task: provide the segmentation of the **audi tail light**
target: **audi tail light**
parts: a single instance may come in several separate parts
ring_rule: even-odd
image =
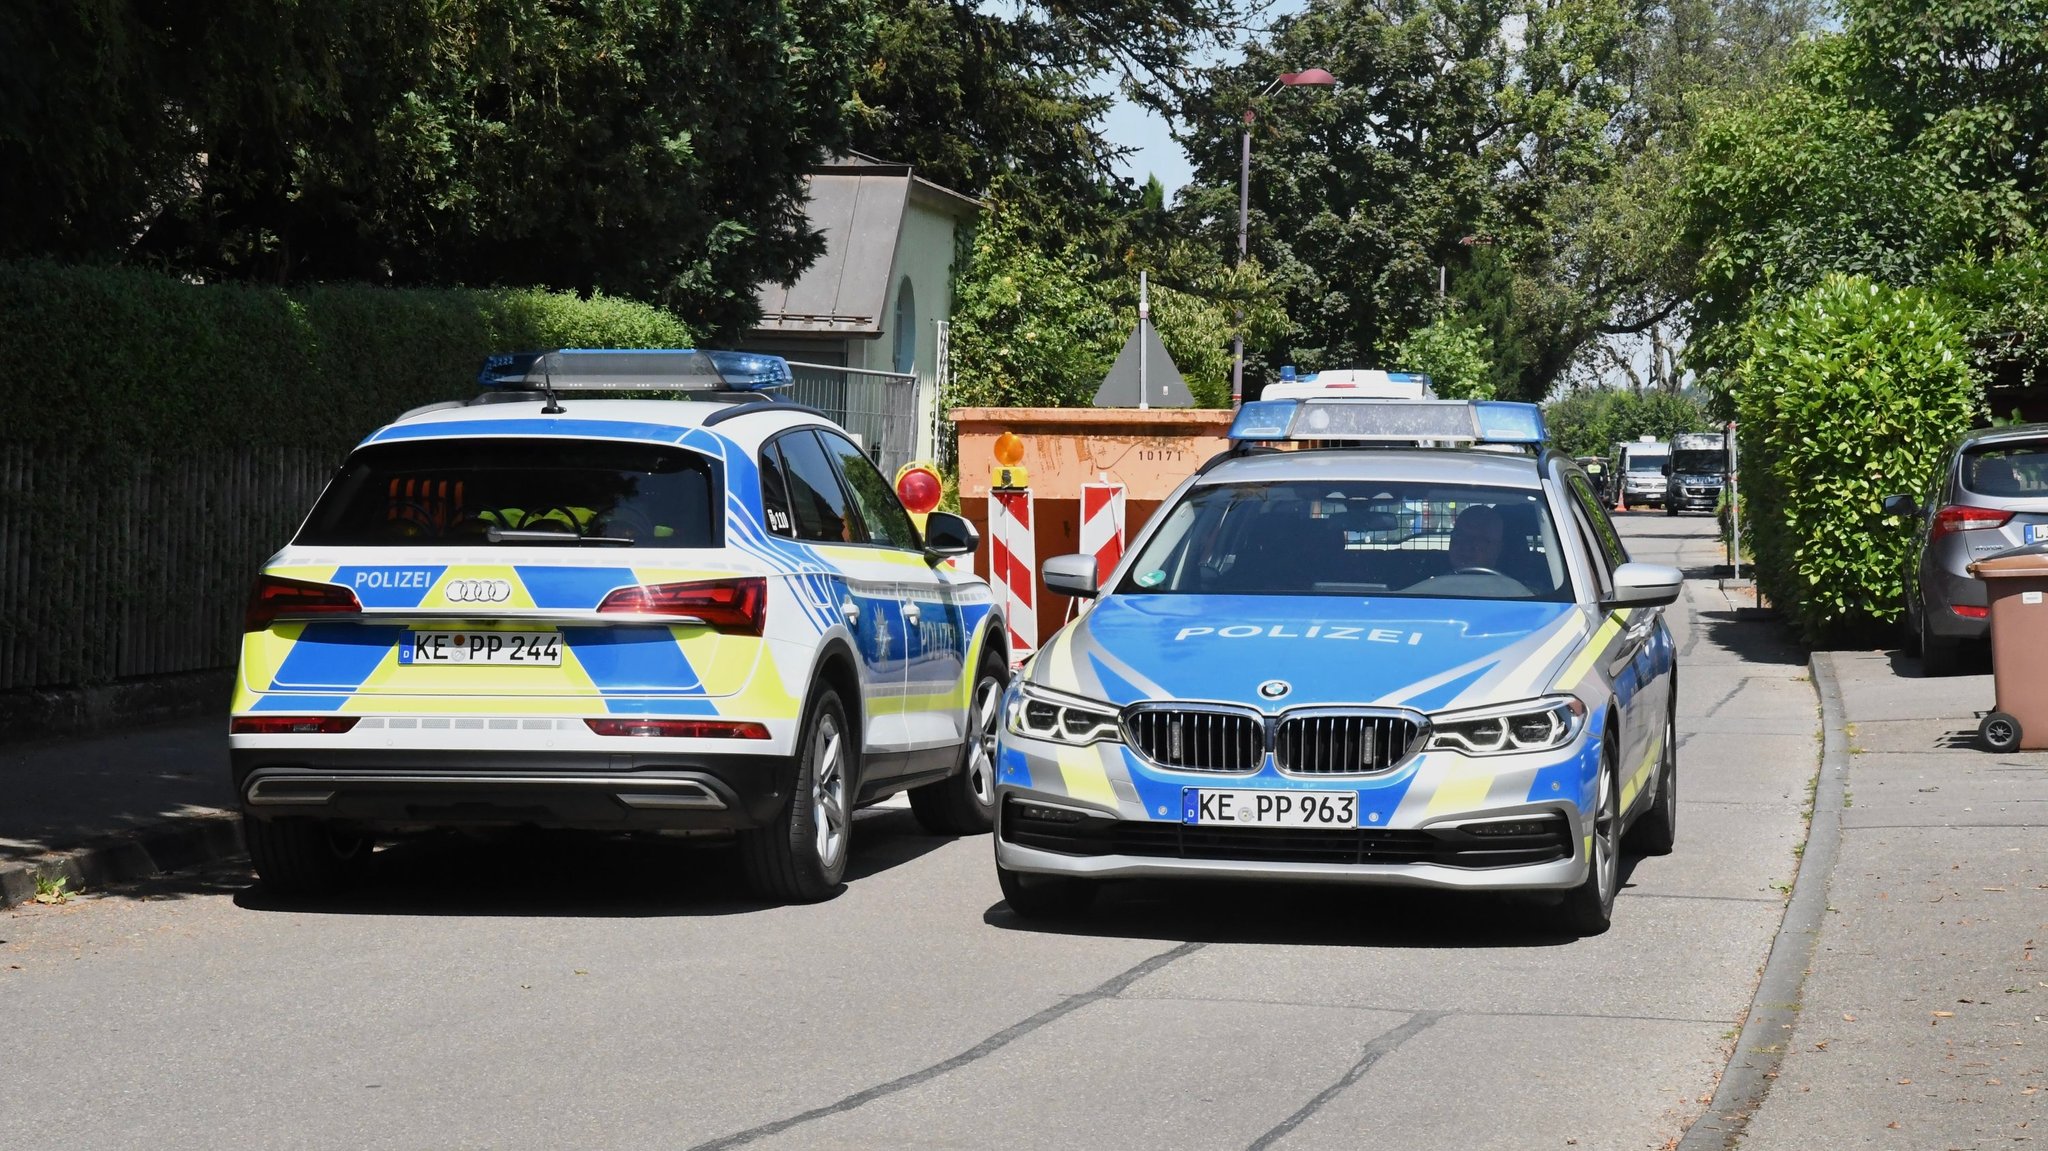
[[[358,723],[358,717],[344,716],[253,715],[236,717],[231,720],[231,734],[242,735],[316,734],[341,734],[350,731]]]
[[[596,734],[603,736],[710,738],[765,740],[771,738],[768,729],[760,722],[692,719],[626,718],[587,718],[584,722]]]
[[[620,588],[607,595],[597,609],[600,614],[634,614],[693,618],[721,632],[759,636],[763,633],[768,584],[764,577],[743,577],[730,579],[642,585]]]
[[[1953,504],[1942,507],[1933,518],[1930,530],[1930,541],[1958,531],[1996,528],[2004,526],[2011,518],[2012,512],[1967,505]]]
[[[362,611],[361,603],[350,589],[339,585],[293,579],[266,574],[258,577],[245,611],[245,632],[263,631],[281,616],[314,616],[328,614],[356,614]]]

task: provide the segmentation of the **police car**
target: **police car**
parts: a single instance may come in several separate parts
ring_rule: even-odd
[[[942,561],[975,548],[975,530],[961,517],[933,511],[922,531],[863,451],[820,412],[771,397],[791,376],[780,358],[718,351],[563,351],[492,358],[482,373],[483,396],[416,409],[370,435],[345,460],[290,543],[266,563],[249,602],[231,717],[232,770],[251,858],[265,883],[279,890],[329,890],[351,877],[380,837],[424,828],[519,825],[624,831],[736,832],[750,879],[763,894],[788,901],[826,898],[843,878],[855,807],[903,790],[926,827],[954,834],[988,829],[993,811],[992,735],[1009,658],[987,585]],[[620,391],[686,393],[683,399],[594,398]]]
[[[1345,399],[1327,395],[1245,404],[1231,429],[1236,445],[1178,488],[1100,586],[1091,556],[1060,556],[1043,565],[1048,587],[1093,603],[1044,645],[1006,694],[997,750],[996,874],[1012,910],[1027,917],[1078,912],[1110,878],[1216,876],[1561,893],[1566,924],[1589,935],[1609,926],[1624,841],[1646,854],[1670,851],[1676,823],[1675,649],[1661,612],[1681,591],[1677,569],[1632,561],[1583,473],[1569,458],[1544,450],[1541,411],[1525,404]]]

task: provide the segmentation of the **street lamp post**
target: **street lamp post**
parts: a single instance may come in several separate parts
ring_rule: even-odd
[[[1242,265],[1248,253],[1249,172],[1251,149],[1251,130],[1255,120],[1254,110],[1248,105],[1243,114],[1238,231],[1238,266]],[[1281,73],[1266,85],[1253,100],[1263,99],[1283,87],[1314,86],[1333,86],[1338,82],[1332,74],[1321,68],[1310,68],[1297,72]],[[1239,330],[1233,341],[1232,396],[1233,409],[1242,403],[1244,361],[1242,327],[1244,316],[1242,308],[1235,313]]]

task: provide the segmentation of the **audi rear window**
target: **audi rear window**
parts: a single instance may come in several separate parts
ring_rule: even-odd
[[[612,441],[509,437],[416,440],[371,445],[353,452],[323,493],[295,542],[312,546],[432,546],[443,545],[674,548],[716,548],[723,543],[716,463],[696,453],[659,445]]]

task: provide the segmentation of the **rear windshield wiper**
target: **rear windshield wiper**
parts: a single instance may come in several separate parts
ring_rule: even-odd
[[[486,530],[486,539],[491,543],[593,544],[611,546],[633,546],[637,541],[630,537],[580,535],[575,533],[558,531],[509,529],[492,526]]]

